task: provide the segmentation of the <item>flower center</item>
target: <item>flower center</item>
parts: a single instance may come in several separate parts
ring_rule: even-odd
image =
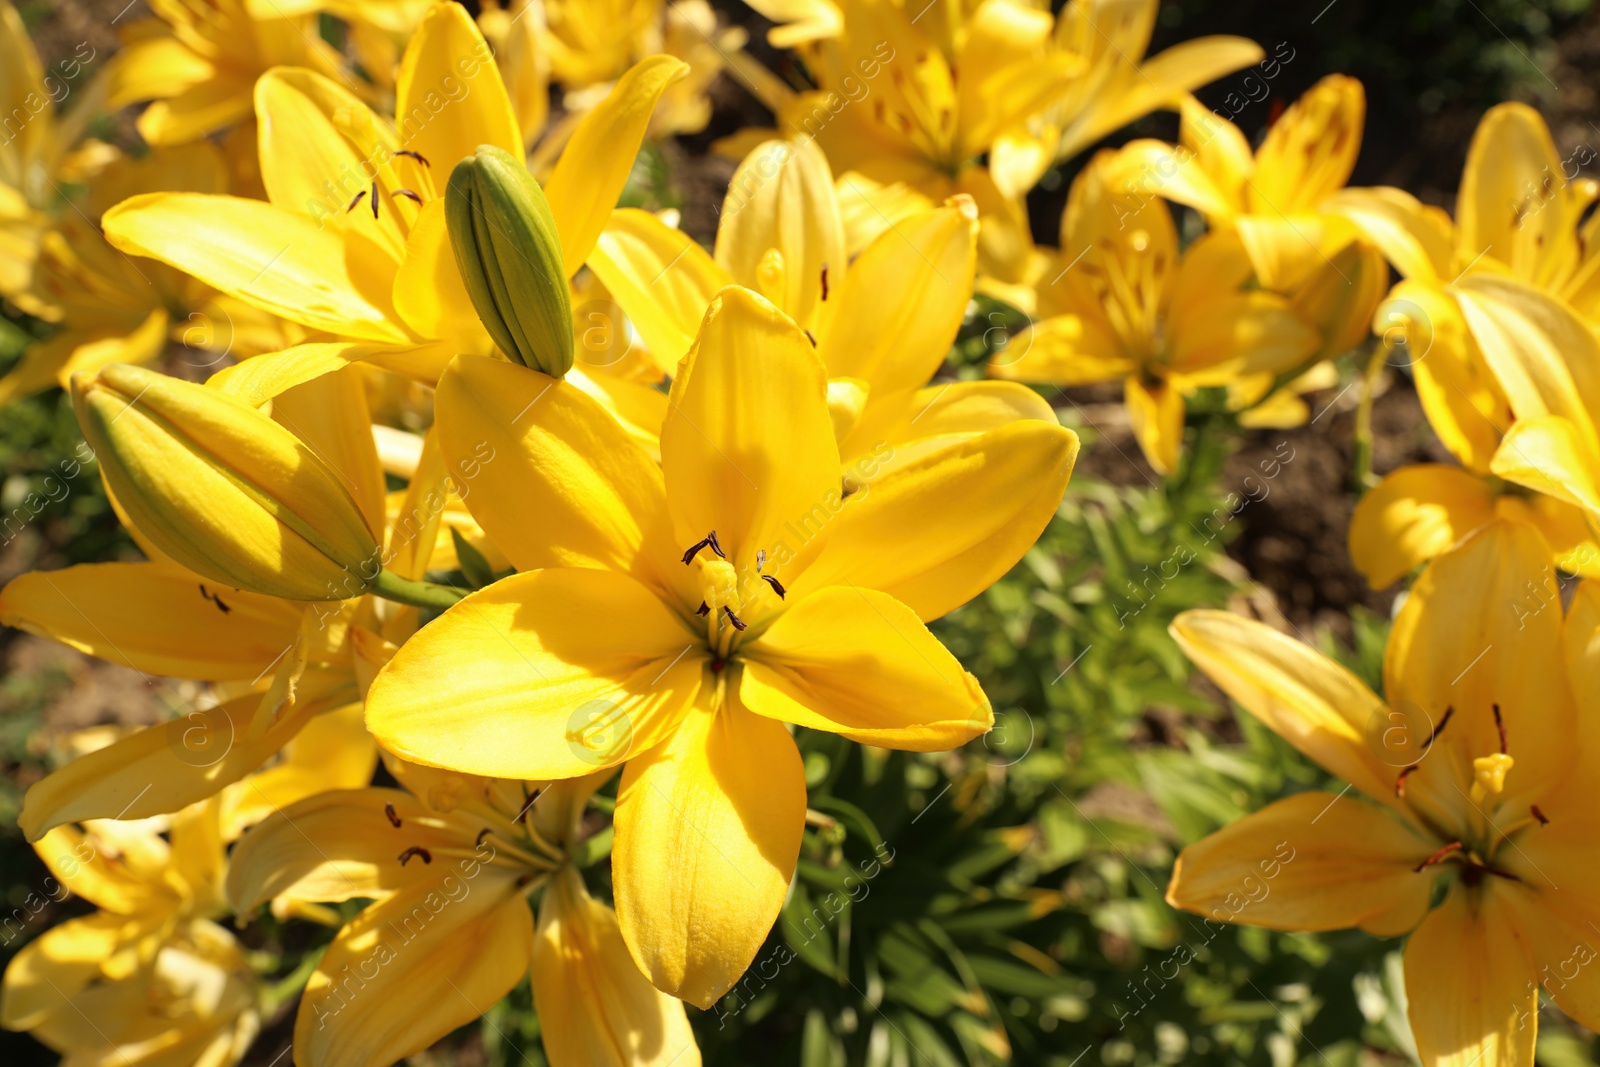
[[[729,558],[714,529],[685,551],[681,562],[692,567],[698,560],[702,601],[695,614],[706,618],[707,646],[715,655],[714,669],[720,670],[722,662],[737,648],[750,623],[746,605],[763,594],[762,586],[781,601],[787,592],[776,576],[762,573],[766,567],[767,559],[764,549],[755,553],[755,575],[743,574]],[[772,606],[756,604],[754,608],[758,611]]]

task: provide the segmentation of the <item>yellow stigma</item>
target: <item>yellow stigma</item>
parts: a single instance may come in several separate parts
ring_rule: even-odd
[[[757,266],[757,281],[762,295],[781,306],[785,295],[786,279],[786,265],[782,254],[777,248],[769,248],[762,256]]]
[[[725,608],[738,615],[743,606],[739,591],[737,570],[731,562],[720,558],[701,558],[701,582],[703,599],[708,608],[713,630],[715,630]]]
[[[1474,759],[1473,764],[1475,781],[1470,794],[1475,802],[1480,802],[1488,796],[1497,796],[1502,792],[1506,775],[1514,764],[1513,758],[1503,752]]]

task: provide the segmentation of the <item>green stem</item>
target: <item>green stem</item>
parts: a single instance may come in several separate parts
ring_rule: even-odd
[[[1359,497],[1377,483],[1372,470],[1373,435],[1372,426],[1372,412],[1378,381],[1391,348],[1386,342],[1376,346],[1363,372],[1361,393],[1356,413],[1352,447],[1351,488]]]
[[[385,599],[420,608],[448,609],[467,595],[467,591],[448,586],[406,579],[386,569],[382,571],[368,592]]]

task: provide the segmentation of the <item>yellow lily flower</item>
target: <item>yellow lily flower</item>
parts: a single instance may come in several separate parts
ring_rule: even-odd
[[[391,761],[390,768],[410,791],[374,788],[322,793],[285,808],[245,836],[232,856],[228,892],[241,915],[266,902],[375,900],[341,930],[307,983],[296,1020],[294,1040],[296,1067],[383,1067],[425,1048],[487,1010],[529,972],[547,1055],[552,1065],[700,1064],[700,1058],[681,1003],[653,988],[629,957],[612,910],[590,897],[571,858],[586,800],[610,773],[551,785],[469,777]],[[543,890],[536,927],[526,897]]]
[[[445,230],[443,189],[453,163],[487,143],[521,157],[522,136],[501,78],[479,30],[459,4],[441,4],[430,10],[404,55],[397,90],[397,122],[392,125],[334,82],[309,70],[278,68],[262,77],[254,90],[261,142],[260,162],[269,202],[169,192],[135,197],[106,212],[104,228],[114,247],[161,260],[248,304],[333,337],[249,361],[216,377],[216,383],[258,405],[284,389],[358,360],[431,384],[456,352],[489,353],[493,347],[467,298]],[[570,277],[581,266],[621,191],[654,103],[684,68],[671,58],[655,57],[641,62],[580,122],[545,185]]]
[[[982,215],[981,271],[1015,280],[1026,254],[1027,228],[1019,199],[1057,159],[1076,154],[1107,133],[1157,108],[1175,105],[1184,92],[1261,59],[1261,49],[1244,39],[1217,37],[1186,43],[1140,66],[1157,9],[1155,0],[1127,3],[1073,1],[1056,20],[1024,0],[935,0],[926,7],[883,0],[795,3],[784,0],[756,0],[751,5],[779,25],[768,38],[776,47],[797,47],[819,89],[797,95],[775,79],[744,72],[746,81],[774,111],[785,134],[818,139],[838,173],[859,173],[863,196],[874,185],[908,187],[926,209],[962,192],[972,196]],[[862,216],[870,231],[851,244],[863,243],[891,222],[885,202]]]
[[[1582,452],[1584,434],[1592,435],[1600,397],[1589,397],[1581,368],[1600,354],[1587,326],[1563,304],[1513,281],[1486,276],[1464,279],[1453,293],[1410,281],[1399,283],[1377,315],[1378,324],[1392,323],[1407,338],[1407,353],[1424,409],[1437,437],[1462,465],[1415,464],[1391,472],[1358,502],[1348,531],[1352,561],[1375,588],[1387,586],[1497,517],[1536,524],[1552,547],[1552,563],[1571,573],[1600,577],[1600,544],[1586,520],[1583,499],[1549,481],[1577,476],[1579,491],[1589,476],[1576,456],[1557,456],[1553,466],[1537,426],[1559,411],[1561,427],[1584,426],[1582,431],[1563,434]],[[1510,383],[1515,405],[1501,382]]]
[[[1356,787],[1352,795],[1310,791],[1281,800],[1184,849],[1167,892],[1173,905],[1218,920],[1285,930],[1324,931],[1356,926],[1383,938],[1410,933],[1404,952],[1408,1011],[1424,1067],[1533,1065],[1541,987],[1582,1025],[1596,1025],[1595,975],[1572,966],[1572,954],[1587,945],[1600,904],[1591,885],[1597,732],[1580,717],[1579,698],[1591,692],[1600,666],[1600,588],[1585,580],[1565,617],[1549,565],[1550,548],[1532,525],[1497,521],[1429,564],[1395,619],[1384,666],[1385,704],[1344,668],[1262,624],[1217,611],[1185,612],[1171,627],[1181,647],[1234,700],[1326,770]]]
[[[319,604],[282,600],[217,584],[170,561],[133,526],[129,530],[152,558],[147,562],[89,564],[19,576],[0,591],[0,621],[145,673],[214,682],[220,703],[138,731],[66,765],[29,789],[19,822],[32,840],[61,824],[95,818],[138,818],[171,812],[212,796],[285,751],[289,758],[249,779],[251,788],[229,810],[245,810],[333,785],[358,786],[369,781],[376,747],[359,723],[361,696],[388,657],[418,626],[418,610],[367,596]],[[466,483],[493,455],[479,450],[448,472],[429,438],[402,499],[387,506],[359,369],[349,368],[287,391],[274,400],[274,417],[304,438],[339,474],[375,527],[387,528],[384,565],[407,579],[419,579],[428,568],[452,476]],[[306,790],[302,768],[313,755],[321,760]]]
[[[221,191],[228,184],[224,162],[213,145],[202,143],[156,150],[142,160],[119,158],[100,172],[86,201],[68,213],[45,235],[31,288],[36,314],[63,324],[59,332],[29,346],[20,362],[0,380],[0,405],[53,386],[67,387],[74,372],[91,372],[112,363],[147,363],[157,360],[172,342],[181,342],[193,352],[185,358],[198,366],[282,348],[299,331],[232,298],[225,297],[164,264],[137,261],[111,247],[91,219],[98,219],[105,208],[128,196],[158,190]]]
[[[1324,344],[1316,328],[1289,297],[1251,285],[1255,270],[1235,231],[1210,232],[1180,254],[1172,214],[1162,200],[1140,195],[1131,181],[1139,156],[1106,150],[1094,157],[1073,184],[1062,222],[1060,251],[1035,262],[1033,287],[1021,301],[1034,321],[991,360],[990,374],[1008,379],[1047,382],[1063,386],[1122,379],[1128,416],[1147,459],[1158,472],[1169,473],[1177,467],[1183,439],[1185,396],[1200,388],[1269,376],[1301,365]]]
[[[254,85],[263,74],[275,66],[300,66],[330,77],[340,75],[340,57],[320,39],[314,15],[284,17],[273,12],[255,15],[246,0],[151,0],[152,17],[130,23],[121,31],[122,47],[107,64],[107,107],[115,110],[136,102],[152,101],[136,122],[140,135],[152,145],[178,144],[197,140],[251,119]]]
[[[736,170],[721,212],[714,252],[709,254],[688,236],[647,212],[624,208],[614,213],[588,263],[637,331],[647,357],[663,377],[672,373],[688,350],[708,306],[719,291],[735,283],[759,292],[808,332],[829,375],[829,402],[845,480],[852,486],[864,485],[933,452],[1017,421],[1057,422],[1052,408],[1031,389],[1005,382],[928,382],[943,364],[972,296],[977,211],[969,197],[958,196],[940,208],[907,215],[853,258],[847,254],[840,200],[825,157],[814,141],[768,141],[754,148]]]
[[[184,1055],[217,1057],[215,1063],[235,1063],[255,1036],[258,1020],[254,979],[233,936],[210,920],[221,913],[225,841],[215,800],[162,820],[93,821],[80,828],[60,826],[36,843],[36,850],[52,874],[47,893],[79,896],[100,910],[56,925],[24,946],[11,961],[0,984],[0,1024],[11,1030],[28,1030],[51,1048],[92,1061],[142,1063],[181,1062]]]
[[[1060,501],[1076,450],[1076,436],[1054,424],[1020,422],[910,465],[853,502],[842,491],[823,367],[802,332],[771,304],[734,287],[715,300],[673,386],[658,464],[581,391],[526,368],[463,355],[442,378],[438,399],[442,451],[451,458],[487,440],[498,454],[465,502],[521,572],[467,597],[407,642],[368,692],[368,724],[383,746],[409,760],[485,776],[534,780],[574,778],[626,762],[617,808],[614,877],[619,921],[633,956],[658,988],[706,1008],[732,986],[762,943],[784,898],[799,848],[806,800],[803,770],[786,722],[836,732],[868,744],[923,750],[954,748],[989,728],[992,712],[977,684],[923,625],[976,595],[1021,556]]]
[[[85,68],[98,57],[87,43],[47,73],[20,18],[9,0],[0,0],[0,114],[6,115],[5,140],[0,145],[0,294],[31,314],[46,314],[50,308],[29,293],[39,246],[64,195],[60,183],[85,175],[98,151],[79,155],[68,153],[99,106],[101,80],[89,80]],[[69,98],[71,105],[58,117],[54,103]]]

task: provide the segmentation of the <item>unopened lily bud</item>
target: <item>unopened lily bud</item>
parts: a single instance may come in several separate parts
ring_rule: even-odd
[[[543,192],[521,161],[496,146],[480,145],[474,154],[457,164],[449,180],[446,195],[446,220],[458,268],[482,323],[501,350],[513,361],[560,378],[572,367],[574,352],[570,298],[557,227]]]
[[[334,600],[365,593],[382,571],[376,535],[335,471],[295,435],[258,410],[216,390],[134,366],[112,364],[94,373],[73,376],[72,397],[84,438],[95,451],[108,486],[132,525],[154,546],[197,574],[226,585],[293,600]]]

